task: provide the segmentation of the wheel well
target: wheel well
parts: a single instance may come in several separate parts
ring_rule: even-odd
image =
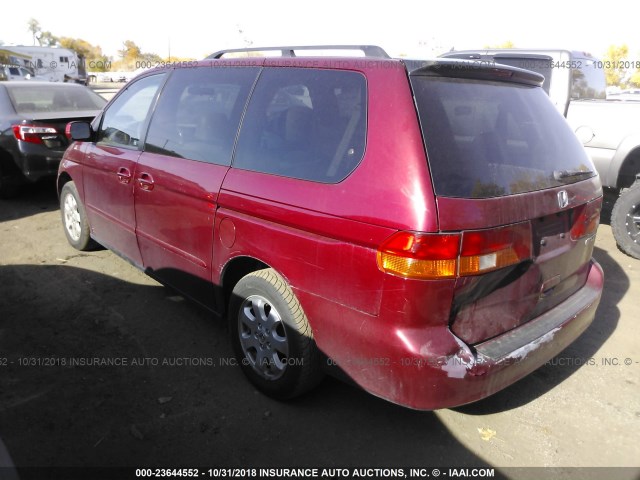
[[[629,188],[636,180],[636,175],[640,174],[640,148],[637,148],[630,153],[625,159],[618,175],[617,186],[619,188]]]
[[[64,173],[61,173],[57,181],[57,190],[58,196],[60,195],[61,191],[65,184],[72,180],[72,179],[66,172],[62,172]]]
[[[241,279],[246,275],[255,271],[261,270],[269,267],[270,266],[252,257],[238,257],[233,259],[225,266],[222,277],[221,282],[223,290],[225,312],[228,305],[233,289],[240,279]]]

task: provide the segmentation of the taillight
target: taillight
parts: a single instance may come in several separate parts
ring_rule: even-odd
[[[58,131],[53,126],[24,124],[12,125],[13,132],[16,139],[31,143],[42,144],[44,140],[57,138]]]
[[[461,276],[483,273],[519,263],[532,257],[531,225],[527,222],[520,224],[483,231],[467,231],[463,232],[459,272]]]
[[[455,277],[457,270],[457,260],[460,243],[460,234],[431,234],[408,232],[398,232],[387,239],[380,247],[377,254],[378,267],[384,272],[410,278],[450,278]]]
[[[581,206],[576,207],[575,211],[577,214],[573,223],[570,233],[572,241],[594,234],[598,228],[600,220],[600,214],[603,201],[601,197]]]
[[[384,272],[408,278],[423,279],[440,279],[481,274],[522,262],[532,257],[531,225],[526,222],[520,224],[478,231],[465,231],[460,233],[436,234],[409,232],[398,232],[387,239],[379,248],[377,254],[377,261],[379,269]]]

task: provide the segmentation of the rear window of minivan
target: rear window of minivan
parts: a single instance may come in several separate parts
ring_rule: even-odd
[[[437,195],[446,197],[485,198],[510,195],[555,187],[582,180],[595,175],[595,169],[578,140],[549,100],[542,88],[512,83],[412,75],[411,79],[424,138],[434,188]]]

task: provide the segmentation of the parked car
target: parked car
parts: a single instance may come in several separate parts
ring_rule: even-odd
[[[289,398],[313,388],[321,379],[327,365],[336,366],[364,389],[391,402],[417,409],[433,409],[463,404],[486,397],[535,370],[575,340],[593,320],[603,287],[603,272],[592,256],[602,200],[600,180],[580,143],[542,89],[543,76],[509,66],[468,68],[459,60],[440,59],[419,65],[391,59],[377,47],[361,47],[368,57],[305,57],[303,47],[282,47],[284,57],[228,59],[222,51],[201,62],[150,70],[128,83],[92,123],[74,122],[69,126],[73,142],[60,165],[58,181],[63,227],[70,244],[78,250],[89,250],[98,241],[157,279],[227,318],[238,365],[258,389],[277,398]]]
[[[4,80],[21,81],[25,81],[33,79],[33,73],[26,68],[14,65],[0,65],[0,79]]]
[[[628,101],[640,101],[640,89],[626,89],[618,92],[607,95],[607,100]]]
[[[33,81],[25,82],[0,82],[0,196],[7,197],[17,194],[22,183],[36,181],[46,177],[55,178],[60,160],[69,143],[65,133],[65,125],[72,120],[92,120],[107,102],[84,86]]]

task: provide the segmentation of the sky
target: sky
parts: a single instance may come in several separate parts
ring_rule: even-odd
[[[34,45],[27,24],[30,18],[38,20],[43,30],[50,31],[55,35],[81,38],[102,48],[103,52],[117,60],[117,53],[125,40],[132,40],[146,53],[155,53],[163,57],[174,56],[200,59],[217,50],[243,47],[250,43],[254,46],[341,44],[373,44],[381,46],[392,56],[431,57],[452,49],[475,49],[510,41],[519,48],[560,48],[585,51],[602,58],[609,45],[628,44],[631,59],[640,59],[640,36],[637,25],[640,20],[640,1],[623,0],[610,4],[604,2],[549,0],[522,2],[495,0],[472,1],[462,0],[436,2],[400,0],[376,2],[353,0],[324,0],[313,2],[286,0],[237,0],[230,2],[183,0],[176,2],[151,2],[128,0],[109,0],[101,3],[70,0],[64,1],[64,8],[51,8],[50,0],[30,0],[27,8],[10,9],[0,31],[0,40],[6,44]]]

